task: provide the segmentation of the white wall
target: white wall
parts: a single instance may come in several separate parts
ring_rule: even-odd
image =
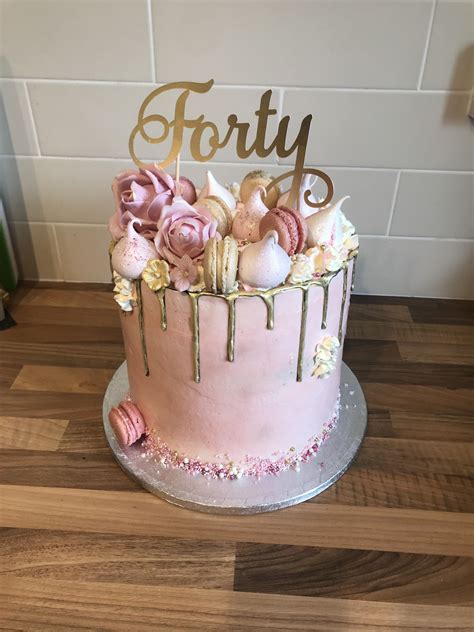
[[[106,221],[113,208],[109,182],[116,173],[129,165],[127,143],[141,101],[156,83],[180,80],[217,80],[210,97],[194,97],[193,108],[222,122],[231,111],[250,121],[265,87],[274,87],[273,102],[280,112],[292,114],[297,120],[310,111],[314,116],[306,164],[325,168],[335,180],[336,195],[352,194],[345,210],[360,232],[362,245],[356,290],[365,293],[458,297],[473,296],[473,127],[466,114],[473,77],[473,3],[424,0],[283,1],[117,0],[0,0],[2,98],[4,111],[0,115],[0,184],[24,277],[81,281],[108,281]],[[223,181],[239,180],[254,164],[239,163],[232,148],[219,154],[212,170]],[[206,167],[184,161],[183,172],[200,181]],[[286,169],[273,156],[266,160],[268,169],[276,174]]]

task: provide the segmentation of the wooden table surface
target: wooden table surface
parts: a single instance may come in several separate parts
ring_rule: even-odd
[[[0,524],[1,530],[0,599],[0,628],[12,630],[198,630],[205,632],[264,630],[378,631],[385,630],[474,630],[473,504],[472,481],[473,461],[472,400],[474,340],[470,304],[456,301],[354,297],[344,357],[363,385],[369,408],[368,432],[356,462],[339,482],[312,501],[278,512],[247,517],[205,515],[177,508],[147,493],[121,471],[106,444],[102,429],[101,406],[106,385],[124,357],[118,315],[109,290],[104,286],[45,285],[20,287],[8,307],[19,325],[0,333]]]

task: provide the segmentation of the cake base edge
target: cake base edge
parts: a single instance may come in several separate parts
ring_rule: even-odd
[[[342,363],[340,392],[341,396],[339,420],[319,449],[307,462],[302,462],[298,471],[294,469],[284,470],[276,476],[266,475],[259,479],[246,476],[236,480],[223,480],[191,475],[187,471],[177,468],[161,467],[154,459],[147,457],[146,450],[139,443],[124,449],[118,444],[108,419],[110,409],[124,399],[128,391],[128,379],[125,361],[115,373],[105,393],[103,405],[103,421],[106,438],[117,462],[127,474],[150,492],[175,505],[208,513],[235,514],[252,514],[277,510],[303,502],[321,493],[338,480],[347,470],[358,453],[367,426],[367,409],[364,395],[358,380],[346,364]]]

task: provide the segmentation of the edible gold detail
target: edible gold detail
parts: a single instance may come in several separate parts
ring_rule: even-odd
[[[269,295],[263,295],[261,296],[267,308],[267,329],[272,330],[274,327],[274,294]]]
[[[301,318],[300,331],[298,351],[297,370],[297,376],[296,378],[298,382],[302,381],[303,364],[304,358],[304,353],[306,330],[307,318],[308,306],[309,290],[309,286],[305,287],[302,287],[302,299]]]
[[[227,301],[228,307],[228,327],[227,350],[227,359],[230,363],[234,361],[235,338],[236,320],[236,298]]]
[[[194,382],[199,383],[201,378],[200,369],[200,340],[199,317],[199,299],[202,294],[188,292],[191,303],[192,333],[193,361],[194,359]]]
[[[141,279],[135,280],[136,289],[139,329],[140,341],[143,359],[145,376],[149,376],[149,370],[147,352],[146,342],[145,335],[145,327],[144,316],[143,301],[141,285]]]
[[[338,334],[338,340],[342,345],[343,329],[343,323],[345,311],[346,302],[347,294],[348,281],[349,263],[346,261],[343,274],[343,279],[342,298],[341,303],[339,323]]]
[[[160,326],[162,331],[167,331],[167,317],[166,306],[165,291],[165,287],[156,292],[156,296],[160,304],[161,317]]]
[[[295,169],[276,178],[267,189],[274,187],[282,180],[292,176],[288,205],[295,208],[303,174],[310,173],[318,176],[327,184],[328,192],[323,201],[315,203],[310,200],[311,190],[304,191],[305,202],[310,206],[317,208],[329,203],[333,194],[333,186],[330,177],[320,170],[304,168],[304,164],[312,119],[312,114],[306,115],[302,120],[294,141],[287,144],[290,116],[280,114],[277,132],[273,140],[267,141],[267,129],[270,118],[277,116],[278,111],[270,106],[273,91],[269,89],[261,95],[259,107],[255,112],[257,119],[256,131],[254,139],[249,138],[250,123],[238,120],[237,114],[230,114],[227,118],[227,130],[223,134],[214,122],[205,119],[204,113],[196,118],[187,117],[186,107],[190,93],[205,94],[211,90],[215,80],[211,79],[206,82],[195,82],[183,81],[166,84],[155,89],[145,98],[139,110],[136,124],[129,137],[129,151],[133,161],[141,169],[147,165],[139,159],[135,149],[136,136],[151,144],[158,145],[165,142],[172,133],[172,142],[167,158],[157,165],[164,169],[176,161],[179,170],[179,160],[182,150],[185,129],[191,130],[190,149],[192,158],[199,162],[206,162],[212,159],[218,150],[227,146],[231,138],[236,136],[236,153],[239,158],[246,159],[255,154],[261,158],[266,158],[274,151],[279,158],[286,158],[295,154]],[[148,109],[161,95],[173,90],[180,91],[177,96],[174,109],[174,119],[168,120],[163,114],[149,114]],[[204,137],[208,148],[202,148]],[[149,131],[151,127],[155,131],[153,136]]]

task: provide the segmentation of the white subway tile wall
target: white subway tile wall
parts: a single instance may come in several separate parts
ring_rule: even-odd
[[[255,128],[254,114],[264,89],[273,88],[272,105],[277,111],[267,134],[270,139],[281,115],[291,114],[293,132],[305,114],[314,114],[306,164],[325,169],[334,180],[336,196],[351,195],[343,207],[363,238],[355,291],[364,293],[465,298],[474,296],[474,162],[473,125],[466,113],[474,78],[474,3],[437,0],[259,0],[83,0],[76,2],[49,0],[0,0],[0,185],[23,278],[32,279],[109,282],[107,219],[114,209],[109,185],[114,174],[132,165],[128,153],[128,138],[144,96],[161,83],[180,80],[205,81],[214,77],[216,85],[209,94],[189,97],[189,115],[204,114],[223,130],[228,114],[235,112]],[[189,150],[183,151],[182,172],[200,184],[209,166],[221,181],[240,180],[246,172],[263,164],[273,174],[283,173],[291,159],[251,157],[252,163],[240,162],[231,143],[208,166],[193,162]],[[166,158],[169,146],[140,146],[140,157],[157,160]],[[166,95],[160,100],[160,111],[168,117],[172,112],[176,95]]]

